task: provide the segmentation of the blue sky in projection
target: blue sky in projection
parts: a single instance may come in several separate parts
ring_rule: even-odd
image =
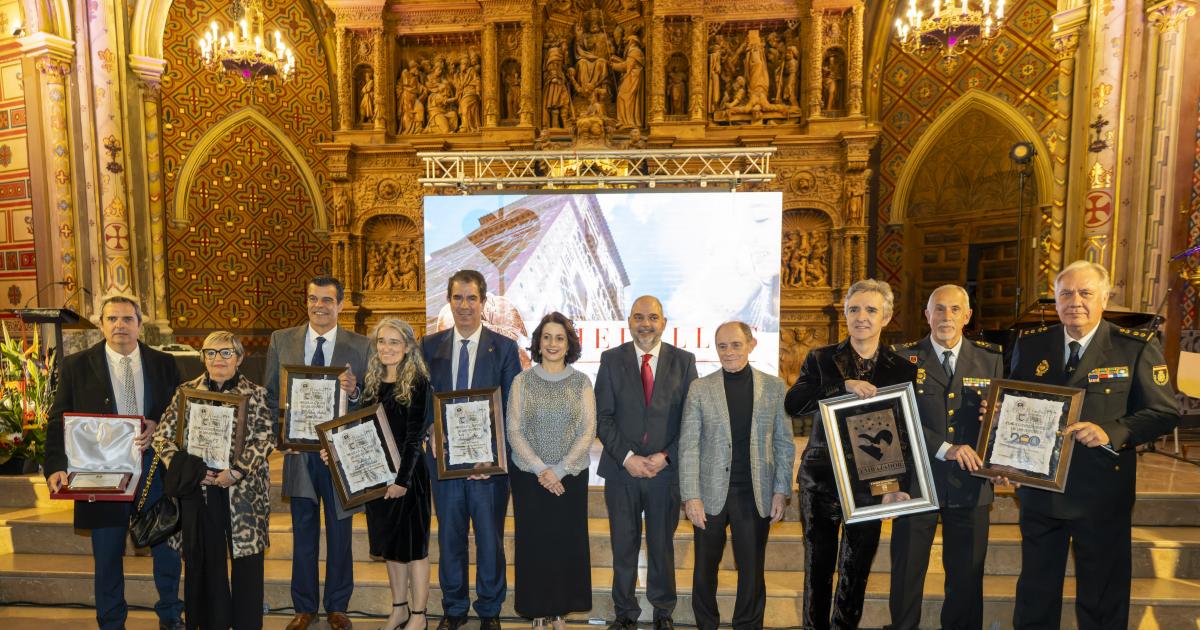
[[[628,300],[645,293],[663,297],[669,317],[673,306],[695,310],[698,303],[712,302],[714,288],[735,286],[734,293],[746,291],[778,273],[780,255],[781,193],[690,192],[686,193],[596,193],[597,197],[621,256],[630,281],[626,295]],[[526,195],[429,196],[425,200],[425,255],[454,243],[479,226],[479,218],[519,200]]]

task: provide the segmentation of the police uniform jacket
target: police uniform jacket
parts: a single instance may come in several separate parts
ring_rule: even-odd
[[[953,445],[967,444],[974,448],[977,443],[979,431],[979,405],[986,395],[991,379],[1003,378],[1003,358],[1000,346],[982,341],[962,339],[952,379],[948,377],[928,335],[922,340],[892,347],[899,355],[917,367],[915,392],[940,507],[971,507],[991,504],[993,499],[992,485],[985,479],[973,476],[952,460],[943,461],[936,458],[936,454],[944,442]]]
[[[1024,331],[1015,346],[1011,360],[1011,379],[1086,389],[1080,420],[1095,423],[1105,430],[1118,454],[1114,455],[1103,448],[1088,448],[1076,442],[1070,464],[1065,492],[1059,493],[1024,487],[1017,491],[1023,507],[1055,518],[1072,519],[1108,513],[1112,510],[1131,510],[1134,501],[1137,459],[1135,447],[1169,432],[1177,425],[1179,418],[1161,344],[1146,331],[1121,328],[1102,320],[1095,335],[1085,350],[1075,371],[1070,377],[1064,375],[1066,357],[1065,330],[1061,324]]]

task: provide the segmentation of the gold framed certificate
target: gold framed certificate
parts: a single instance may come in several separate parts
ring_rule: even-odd
[[[451,479],[483,474],[507,474],[507,456],[501,393],[499,386],[434,393],[433,451],[438,465],[438,479]]]
[[[1075,441],[1062,434],[1068,425],[1079,421],[1085,390],[1081,389],[1005,379],[992,380],[986,416],[983,420],[976,450],[984,464],[972,475],[986,478],[1003,477],[1023,485],[1061,493],[1065,490],[1071,457]]]
[[[320,451],[321,445],[316,426],[334,419],[346,413],[347,401],[339,386],[338,377],[346,367],[320,367],[304,365],[281,365],[280,372],[279,412],[281,417],[279,441],[279,448],[287,450],[310,451]]]
[[[217,392],[183,387],[181,391],[181,403],[176,425],[176,444],[181,450],[203,459],[208,469],[220,471],[228,469],[241,456],[246,436],[246,417],[248,402],[248,395]]]

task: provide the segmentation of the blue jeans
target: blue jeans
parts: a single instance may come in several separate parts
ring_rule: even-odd
[[[121,630],[125,624],[128,608],[124,597],[125,585],[123,561],[128,530],[126,526],[91,529],[91,538],[94,562],[94,587],[97,623],[101,630]],[[166,541],[151,548],[153,564],[153,578],[159,597],[154,607],[161,623],[168,623],[180,620],[184,605],[179,596],[179,585],[182,566],[180,556]],[[148,508],[163,496],[162,476],[165,471],[161,462],[151,483],[144,508]],[[143,484],[153,459],[153,451],[146,451],[143,456]],[[140,497],[141,487],[135,496]],[[136,502],[131,505],[131,510],[136,507]]]

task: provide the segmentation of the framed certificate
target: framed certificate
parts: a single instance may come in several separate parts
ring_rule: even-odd
[[[990,478],[1001,476],[1023,485],[1061,493],[1065,490],[1070,460],[1075,440],[1064,437],[1062,429],[1078,421],[1085,393],[1082,389],[1003,379],[993,380],[989,394],[987,414],[983,421],[976,449],[984,465],[973,475]]]
[[[241,455],[245,439],[248,396],[243,394],[224,393],[188,388],[182,388],[181,393],[181,407],[177,416],[176,443],[181,450],[203,459],[209,469],[219,471],[228,469]]]
[[[136,445],[136,438],[144,429],[144,418],[140,416],[78,413],[65,413],[63,417],[64,445],[68,462],[67,472],[68,482],[50,497],[70,500],[132,502],[141,473],[142,452]]]
[[[282,365],[280,369],[280,392],[279,408],[281,417],[279,441],[279,449],[306,451],[319,451],[321,446],[316,427],[320,424],[332,420],[345,413],[347,402],[339,386],[337,378],[344,371],[345,367],[319,367],[303,365]]]
[[[383,496],[388,486],[395,482],[400,467],[400,453],[394,439],[386,413],[381,405],[376,404],[316,426],[322,448],[328,452],[328,465],[334,481],[334,486],[344,509],[350,509]]]
[[[439,479],[461,478],[481,474],[507,474],[507,457],[500,387],[490,387],[434,393],[434,420],[433,431],[434,453],[438,466]]]
[[[820,401],[819,406],[845,522],[852,523],[889,518],[938,509],[938,503],[912,383],[880,387],[874,397],[863,399],[851,394]]]

